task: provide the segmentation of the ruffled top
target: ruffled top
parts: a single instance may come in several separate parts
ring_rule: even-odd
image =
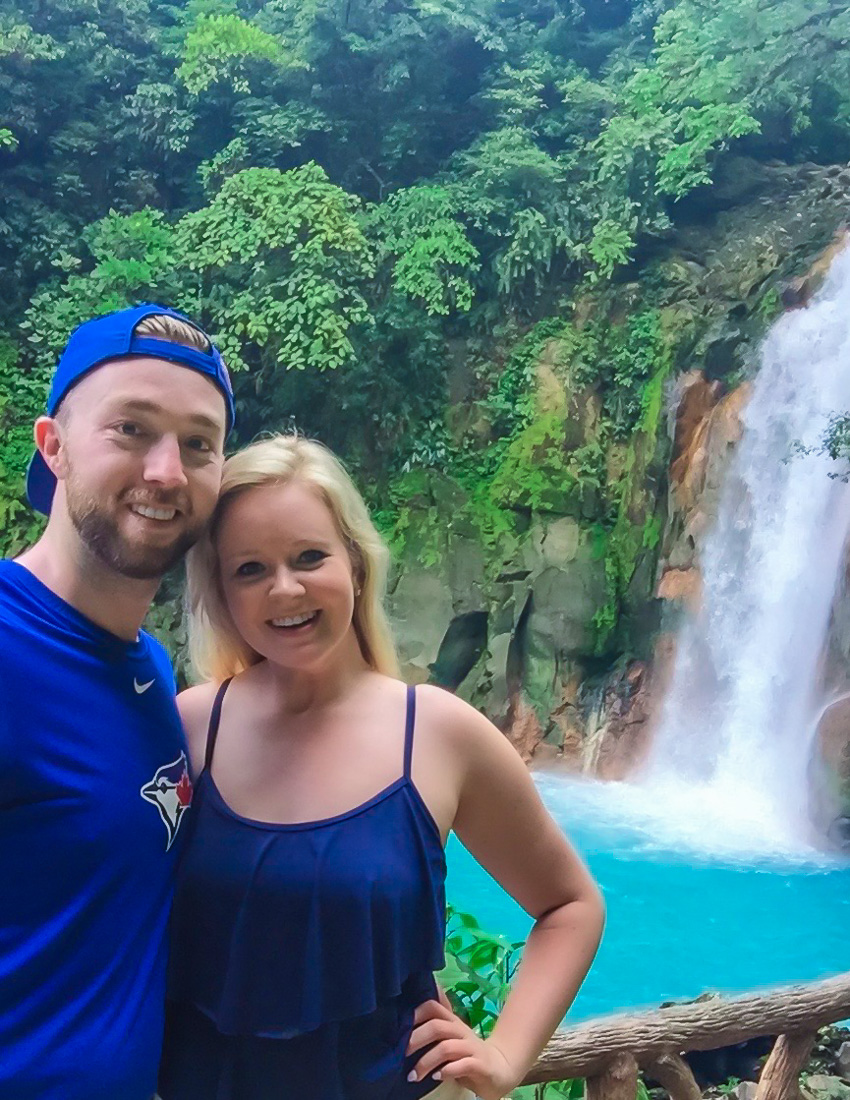
[[[193,801],[191,834],[179,876],[173,916],[173,949],[169,998],[192,1003],[214,1022],[221,1034],[289,1038],[311,1032],[323,1025],[367,1015],[409,989],[421,989],[444,964],[446,862],[438,829],[409,775],[416,697],[409,687],[403,776],[363,804],[333,818],[298,824],[268,824],[241,817],[225,804],[206,765],[198,780]],[[207,757],[211,756],[222,698],[220,691],[213,717]]]

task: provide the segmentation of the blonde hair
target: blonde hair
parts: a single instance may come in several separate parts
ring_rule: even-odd
[[[134,335],[141,337],[149,337],[183,345],[207,352],[211,350],[211,342],[204,332],[193,324],[178,318],[163,314],[152,314],[142,319],[133,331]]]
[[[348,551],[357,588],[352,624],[365,662],[374,670],[393,677],[399,677],[398,659],[383,604],[389,565],[389,553],[369,515],[367,507],[341,462],[323,444],[291,434],[280,434],[250,445],[227,460],[224,466],[220,496],[210,526],[187,556],[187,594],[190,656],[197,675],[218,682],[259,662],[262,658],[239,635],[228,610],[221,587],[217,537],[223,515],[234,498],[254,488],[297,482],[316,489],[329,510]]]

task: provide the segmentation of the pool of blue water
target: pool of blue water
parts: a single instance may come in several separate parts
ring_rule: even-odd
[[[605,895],[608,922],[600,952],[567,1020],[575,1021],[619,1010],[660,1005],[662,1001],[691,998],[707,991],[736,992],[828,976],[850,969],[850,864],[807,849],[782,854],[744,851],[713,856],[711,834],[695,847],[691,828],[687,846],[677,846],[675,827],[658,830],[656,817],[648,821],[632,811],[628,798],[618,797],[617,787],[542,776],[537,781],[544,801],[591,868]],[[452,837],[448,851],[448,900],[460,909],[474,914],[484,928],[519,941],[526,937],[531,921]]]

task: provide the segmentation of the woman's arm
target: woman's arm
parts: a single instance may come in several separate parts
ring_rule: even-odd
[[[596,953],[603,926],[603,904],[598,889],[583,864],[541,802],[528,771],[507,739],[477,712],[454,698],[451,706],[439,705],[452,713],[452,747],[458,755],[461,779],[454,829],[466,848],[535,920],[508,997],[490,1038],[483,1042],[449,1011],[432,1001],[419,1008],[410,1050],[437,1042],[416,1064],[417,1079],[437,1070],[441,1079],[455,1079],[486,1100],[496,1100],[518,1084],[555,1030],[575,996]]]

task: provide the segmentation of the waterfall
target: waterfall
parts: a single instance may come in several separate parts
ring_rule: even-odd
[[[744,415],[744,433],[725,480],[716,522],[699,549],[703,584],[702,609],[680,629],[669,691],[662,707],[652,753],[639,781],[657,811],[710,844],[767,849],[801,846],[807,836],[806,775],[817,714],[822,704],[818,674],[837,580],[850,527],[850,486],[839,476],[844,468],[817,451],[831,416],[850,411],[850,248],[837,257],[821,291],[807,308],[784,314],[773,326],[760,350],[760,365]]]

